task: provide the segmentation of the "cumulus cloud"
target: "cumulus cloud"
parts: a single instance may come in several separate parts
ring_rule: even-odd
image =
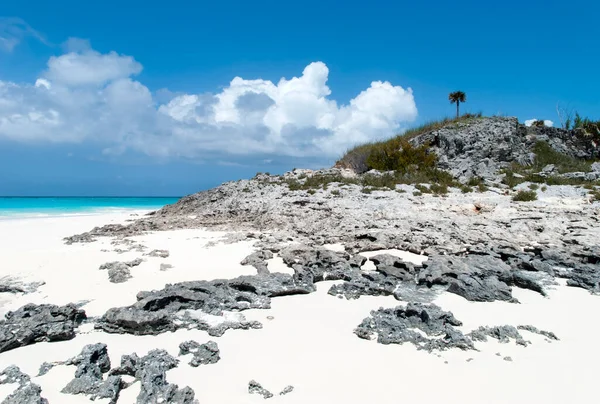
[[[538,119],[530,119],[525,121],[525,125],[529,127],[530,126],[534,123],[538,121]],[[554,126],[554,122],[550,120],[544,120],[544,122],[545,126],[550,127]]]
[[[32,37],[45,44],[48,44],[44,37],[30,26],[22,19],[13,17],[0,17],[0,50],[8,52],[12,52],[17,45],[27,37]]]
[[[49,59],[47,68],[33,84],[22,84],[0,81],[0,136],[16,141],[79,142],[91,141],[101,144],[106,154],[116,154],[131,150],[154,156],[173,157],[205,158],[217,155],[278,155],[300,157],[337,157],[349,146],[392,135],[418,116],[412,90],[377,80],[346,104],[338,104],[331,96],[331,91],[327,85],[329,70],[323,62],[314,62],[305,67],[301,75],[274,83],[268,80],[235,78],[218,93],[189,94],[173,93],[164,88],[155,94],[133,77],[141,72],[143,66],[132,57],[113,52],[102,54],[92,49],[86,41],[70,39],[65,47],[67,53]]]

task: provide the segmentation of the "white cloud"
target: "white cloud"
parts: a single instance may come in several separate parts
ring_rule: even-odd
[[[529,127],[538,120],[536,119],[530,119],[525,121],[525,125]],[[550,120],[544,120],[544,122],[545,126],[550,127],[554,126],[554,122]]]
[[[300,157],[337,157],[349,146],[391,135],[402,129],[402,124],[414,120],[417,113],[412,91],[386,82],[375,81],[346,105],[340,105],[331,98],[331,91],[327,85],[329,70],[323,62],[310,63],[299,76],[274,82],[260,79],[247,80],[237,76],[217,94],[176,94],[164,89],[154,96],[147,87],[131,78],[142,71],[142,66],[134,58],[113,52],[102,54],[90,48],[88,42],[71,38],[66,46],[68,53],[49,59],[47,68],[33,85],[0,81],[0,136],[17,141],[79,142],[92,141],[102,145],[105,154],[117,154],[132,149],[152,156],[171,157],[210,158],[219,155],[280,155]]]
[[[0,50],[8,52],[12,52],[17,45],[27,37],[32,37],[45,44],[48,44],[44,37],[30,26],[22,19],[13,17],[0,17]]]

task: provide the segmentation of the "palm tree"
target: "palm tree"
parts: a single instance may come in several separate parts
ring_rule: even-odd
[[[456,91],[451,93],[450,93],[448,98],[449,100],[452,104],[456,103],[456,116],[458,119],[459,115],[459,104],[462,103],[466,102],[466,95],[464,92],[460,91]]]

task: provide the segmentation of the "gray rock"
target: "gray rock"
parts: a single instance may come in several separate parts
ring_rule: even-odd
[[[67,365],[76,365],[77,369],[74,378],[60,392],[67,394],[78,394],[89,395],[91,400],[98,398],[107,398],[111,404],[116,403],[121,390],[125,385],[120,376],[115,376],[111,375],[104,381],[103,374],[109,371],[111,366],[106,344],[98,343],[85,346],[80,354],[66,362]]]
[[[378,343],[387,344],[402,344],[408,342],[413,344],[419,349],[423,349],[429,351],[450,349],[448,348],[474,349],[473,342],[454,327],[463,325],[449,312],[445,312],[435,305],[425,305],[418,303],[410,303],[405,307],[399,306],[392,309],[381,309],[371,312],[371,316],[365,319],[354,331],[357,336],[364,339],[373,339],[376,335]]]
[[[281,395],[286,395],[290,393],[294,390],[294,387],[290,385],[288,385],[278,394]]]
[[[189,364],[193,367],[197,367],[203,364],[212,364],[217,363],[220,359],[218,346],[216,342],[210,341],[204,344],[200,344],[194,341],[187,341],[180,344],[180,355],[184,355],[192,353],[193,357]]]
[[[160,266],[160,271],[165,271],[172,268],[174,267],[170,264],[166,263],[161,263]]]
[[[117,283],[122,283],[126,281],[131,278],[130,268],[140,265],[143,261],[142,259],[138,258],[134,260],[127,262],[120,262],[116,261],[110,262],[103,264],[98,268],[101,270],[108,270],[108,274],[110,282]]]
[[[156,249],[144,255],[148,256],[153,257],[167,258],[170,255],[168,250]]]
[[[552,340],[559,340],[559,339],[553,332],[542,330],[539,329],[534,326],[530,325],[518,325],[517,329],[526,331],[544,336]]]
[[[18,384],[18,387],[2,401],[2,404],[48,404],[48,400],[40,396],[42,390],[40,386],[31,382],[30,376],[24,373],[16,366],[12,365],[4,369],[0,374],[0,385],[5,384]]]
[[[38,305],[32,304],[28,304],[15,311],[6,313],[4,320],[0,321],[0,352],[2,352],[39,342],[49,342],[70,340],[75,337],[75,330],[81,323],[86,318],[85,311],[77,308],[74,304],[70,304],[63,306],[58,306],[46,304]]]
[[[527,346],[530,342],[525,340],[514,326],[505,325],[503,326],[496,326],[490,327],[486,326],[482,326],[471,332],[468,336],[475,341],[487,341],[487,337],[491,337],[496,339],[502,343],[508,343],[512,339],[514,339],[517,345]]]
[[[299,286],[290,275],[278,273],[265,275],[244,276],[229,280],[199,281],[185,282],[167,286],[162,290],[138,293],[138,300],[133,306],[109,309],[95,325],[96,328],[112,333],[128,333],[138,335],[154,335],[167,331],[172,331],[179,328],[188,328],[199,325],[191,316],[178,317],[171,315],[184,310],[200,310],[207,314],[220,315],[225,311],[239,311],[255,308],[270,308],[270,299],[274,297],[309,293],[315,289],[313,284]]]
[[[257,273],[262,274],[269,274],[268,266],[266,261],[273,258],[273,252],[266,250],[260,250],[262,251],[257,251],[249,255],[241,261],[241,265],[252,265],[257,269]]]
[[[45,285],[45,282],[42,281],[38,282],[23,282],[19,280],[9,276],[4,276],[0,281],[0,293],[11,293],[16,294],[18,293],[27,294],[35,292],[41,286]]]
[[[371,257],[370,259],[375,265],[378,271],[387,276],[391,276],[403,281],[414,281],[417,273],[413,264],[406,262],[400,258],[389,254],[381,254]]]
[[[146,355],[140,358],[134,353],[130,355],[123,355],[121,358],[121,366],[109,370],[109,379],[116,380],[115,377],[125,375],[133,377],[141,383],[141,387],[140,392],[137,398],[137,404],[144,404],[149,403],[154,404],[165,403],[188,404],[196,404],[195,395],[194,391],[188,387],[180,389],[176,384],[168,383],[166,376],[167,371],[178,366],[179,361],[163,350],[156,349],[151,351]]]
[[[40,366],[37,377],[38,376],[39,377],[47,374],[55,365],[54,363],[43,362]]]
[[[264,399],[267,399],[273,397],[273,394],[269,391],[262,387],[262,385],[254,380],[251,380],[249,383],[248,390],[249,394],[257,394],[262,395]]]

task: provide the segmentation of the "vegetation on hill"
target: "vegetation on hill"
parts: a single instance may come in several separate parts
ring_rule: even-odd
[[[410,129],[403,133],[385,141],[373,142],[360,145],[348,150],[342,158],[336,162],[336,167],[353,169],[358,172],[374,169],[382,171],[410,171],[415,168],[422,170],[435,168],[437,161],[436,156],[428,156],[421,164],[417,159],[417,167],[414,166],[415,160],[409,155],[414,152],[420,156],[427,155],[427,146],[416,147],[412,147],[408,141],[418,136],[449,126],[460,123],[466,123],[474,119],[480,118],[483,115],[479,114],[465,114],[457,118],[445,118],[440,120],[429,122],[418,127]],[[400,150],[400,146],[409,148],[404,151]]]

